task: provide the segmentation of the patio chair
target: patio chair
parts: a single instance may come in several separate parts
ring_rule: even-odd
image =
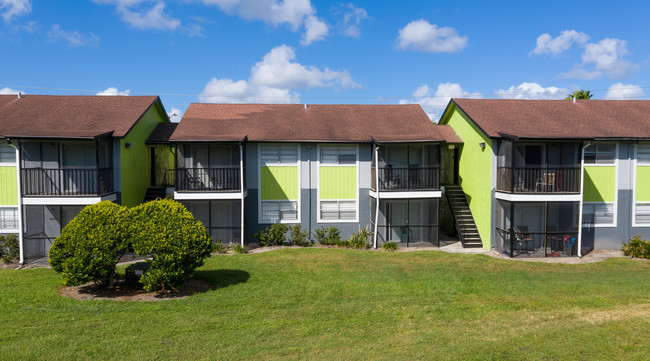
[[[527,244],[534,241],[529,232],[528,226],[521,225],[517,227],[517,231],[515,235],[515,250],[519,245],[520,249],[518,249],[524,253],[529,254],[530,250]]]

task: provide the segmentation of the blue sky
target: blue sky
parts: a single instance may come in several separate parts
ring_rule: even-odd
[[[650,92],[650,44],[648,20],[650,1],[592,1],[582,4],[560,1],[401,1],[217,0],[91,0],[81,1],[0,0],[0,93],[110,95],[160,95],[167,110],[181,116],[191,102],[322,103],[363,103],[376,104],[419,103],[435,120],[451,97],[558,99],[577,89],[591,90],[595,99],[648,99]]]

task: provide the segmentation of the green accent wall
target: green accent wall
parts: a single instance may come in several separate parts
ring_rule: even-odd
[[[17,170],[15,166],[2,166],[0,169],[0,205],[18,205],[17,182]]]
[[[335,167],[330,167],[324,166],[320,168],[320,199],[326,200],[347,199],[357,199],[357,170],[356,166],[350,167],[345,166]]]
[[[280,166],[272,167],[263,166],[260,168],[261,180],[261,200],[294,200],[298,199],[298,166]]]
[[[491,182],[492,176],[492,140],[485,135],[465,114],[452,104],[440,123],[450,125],[460,137],[464,144],[460,146],[459,171],[459,181],[464,191],[483,244],[483,248],[489,249],[493,225],[491,218],[492,186]],[[486,143],[485,149],[480,147],[479,143]]]
[[[636,194],[635,198],[636,202],[650,202],[650,166],[638,166],[636,170]]]
[[[149,146],[144,143],[158,123],[167,122],[166,118],[162,113],[162,108],[157,104],[153,104],[131,130],[125,138],[120,140],[121,184],[121,204],[127,206],[134,206],[141,203],[151,182],[151,163]],[[126,143],[133,143],[130,148],[126,149]]]
[[[615,202],[616,186],[616,167],[612,166],[584,166],[584,191],[583,200],[586,202]]]

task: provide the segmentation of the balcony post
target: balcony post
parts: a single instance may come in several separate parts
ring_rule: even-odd
[[[95,156],[96,164],[95,168],[96,184],[96,192],[99,197],[102,193],[100,187],[101,184],[100,179],[100,173],[99,152],[99,139],[95,139]]]

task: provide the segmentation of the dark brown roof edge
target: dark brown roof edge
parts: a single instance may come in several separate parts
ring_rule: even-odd
[[[170,122],[169,117],[166,112],[162,103],[159,96],[155,96],[154,100],[152,102],[143,112],[137,119],[129,128],[125,133],[124,136],[118,137],[114,137],[118,139],[123,139],[127,137],[130,132],[137,124],[142,118],[149,110],[153,106],[157,103],[161,104],[160,105],[160,108],[167,122]]]

